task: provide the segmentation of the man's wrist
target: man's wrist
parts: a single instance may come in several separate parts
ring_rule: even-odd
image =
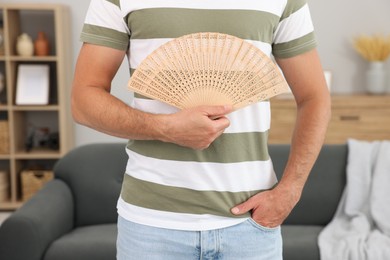
[[[147,127],[150,127],[151,131],[151,139],[165,142],[169,142],[170,141],[169,136],[169,130],[168,121],[169,115],[161,114],[150,114],[149,117],[150,117],[148,121],[150,125]]]
[[[281,180],[275,188],[279,192],[285,196],[287,196],[296,203],[298,202],[301,196],[303,189],[303,185],[301,185],[296,183],[283,180]]]

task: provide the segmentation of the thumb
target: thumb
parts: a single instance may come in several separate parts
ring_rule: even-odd
[[[231,209],[231,213],[235,215],[240,215],[244,214],[248,212],[254,208],[254,204],[253,204],[251,199],[250,199],[246,201],[238,205],[237,205]]]

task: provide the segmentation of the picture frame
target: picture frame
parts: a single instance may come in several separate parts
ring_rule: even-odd
[[[50,82],[49,78],[50,70],[49,65],[45,64],[20,64],[18,67],[15,105],[48,105],[49,101],[49,86]]]

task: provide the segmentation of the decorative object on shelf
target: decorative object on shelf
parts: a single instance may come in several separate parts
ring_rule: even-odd
[[[16,99],[15,101],[16,105],[47,105],[49,101],[49,65],[45,64],[22,64],[18,66],[17,84]]]
[[[366,77],[367,91],[372,94],[382,94],[386,92],[388,77],[387,73],[386,73],[384,64],[387,59],[390,55],[390,36],[387,37],[376,35],[372,36],[361,36],[356,38],[354,42],[354,47],[357,52],[368,62],[368,69],[366,73]]]
[[[180,109],[203,105],[232,105],[235,110],[262,100],[268,99],[289,90],[287,83],[274,62],[256,46],[242,39],[226,34],[206,32],[191,34],[176,38],[161,46],[140,63],[132,76],[128,85],[129,89],[145,96],[167,103]]]
[[[41,31],[37,33],[39,34],[38,35],[34,43],[34,48],[36,57],[37,56],[45,56],[49,55],[50,49],[49,42],[46,36],[45,32]]]
[[[49,127],[37,127],[35,126],[31,123],[29,123],[29,128],[28,126],[27,133],[28,133],[25,142],[25,146],[26,152],[30,152],[31,150],[35,148],[42,149],[58,150],[59,148],[59,133],[57,132],[51,132]]]
[[[38,191],[49,181],[53,179],[54,175],[52,171],[40,170],[25,170],[21,172],[22,197],[22,201],[26,201],[29,199]]]
[[[25,143],[23,144],[25,144],[25,148],[26,152],[30,152],[33,149],[34,145],[34,139],[35,131],[35,127],[30,127],[27,132],[28,132],[27,136],[26,137]]]
[[[368,65],[368,69],[366,73],[367,81],[367,91],[371,94],[383,94],[386,92],[387,86],[387,80],[388,75],[387,75],[384,62],[370,62]]]
[[[59,133],[57,132],[53,132],[49,134],[46,145],[49,148],[53,150],[58,150],[60,148],[60,144]]]
[[[23,56],[33,56],[34,52],[34,45],[32,40],[30,36],[26,33],[22,33],[19,37],[18,35],[16,49],[18,55]]]

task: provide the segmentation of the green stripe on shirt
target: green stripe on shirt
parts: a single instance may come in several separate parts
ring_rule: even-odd
[[[273,55],[278,58],[287,58],[299,55],[308,51],[315,48],[317,44],[315,38],[314,32],[312,32],[302,37],[289,42],[282,43],[273,45]]]
[[[106,1],[111,3],[119,7],[120,7],[120,0],[106,0]]]
[[[237,192],[202,191],[200,191],[186,188],[167,186],[141,180],[125,174],[121,194],[122,199],[128,203],[137,206],[150,209],[164,211],[179,213],[196,214],[208,214],[236,218],[249,217],[250,213],[242,215],[236,216],[230,213],[232,207],[245,201],[254,195],[264,190],[247,191]]]
[[[88,24],[84,24],[82,33],[80,37],[81,41],[99,45],[116,49],[121,50],[127,50],[129,42],[129,36],[125,33],[121,32],[108,28],[95,25]]]
[[[174,8],[151,8],[134,11],[128,15],[127,22],[132,34],[131,39],[175,38],[188,34],[199,32],[217,32],[232,35],[244,39],[260,41],[267,43],[271,43],[273,38],[273,32],[275,31],[279,21],[279,17],[273,14],[266,12],[251,10],[214,10],[196,9]]]
[[[154,140],[129,140],[127,147],[128,149],[139,154],[149,157],[166,160],[185,161],[204,162],[227,163],[232,163],[254,161],[265,161],[269,160],[268,148],[267,146],[268,132],[247,132],[245,133],[224,133],[211,144],[207,149],[201,150],[195,150],[171,143],[166,143]]]

